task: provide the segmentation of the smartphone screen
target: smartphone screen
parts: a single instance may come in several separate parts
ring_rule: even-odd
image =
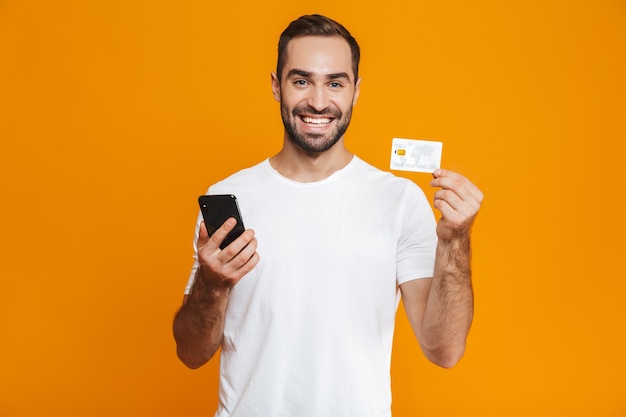
[[[223,195],[203,195],[198,198],[200,208],[209,236],[211,236],[228,218],[233,217],[237,220],[237,224],[220,245],[220,249],[224,249],[245,231],[245,229],[239,209],[236,197],[234,195],[227,194]]]

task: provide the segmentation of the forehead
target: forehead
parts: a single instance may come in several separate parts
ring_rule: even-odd
[[[292,39],[287,46],[286,51],[286,59],[282,74],[288,74],[290,70],[296,69],[320,75],[329,74],[335,74],[344,72],[350,75],[351,79],[354,77],[352,66],[352,59],[350,46],[346,40],[338,36],[327,37],[308,36]]]

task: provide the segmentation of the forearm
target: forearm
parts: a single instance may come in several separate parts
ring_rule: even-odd
[[[471,281],[471,252],[469,232],[449,240],[439,240],[436,252],[435,269],[424,317],[421,342],[425,352],[431,360],[445,367],[449,367],[455,364],[463,355],[467,336],[469,332],[473,316],[473,293]]]
[[[175,316],[173,328],[175,338],[177,345],[177,353],[182,362],[192,369],[198,368],[211,359],[219,347],[223,339],[224,319],[230,289],[226,287],[217,287],[209,284],[202,275],[203,270],[199,269],[190,295]]]

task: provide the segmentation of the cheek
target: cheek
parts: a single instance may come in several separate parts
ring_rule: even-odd
[[[343,102],[336,102],[343,114],[348,114],[350,113],[355,101],[353,98],[347,98],[343,100],[341,101]]]
[[[289,110],[290,112],[296,108],[300,106],[306,106],[306,99],[297,96],[293,94],[283,94],[281,98],[281,106]]]

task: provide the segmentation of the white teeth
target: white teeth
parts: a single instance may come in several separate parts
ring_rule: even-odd
[[[331,121],[331,119],[325,118],[316,118],[306,117],[302,117],[303,121],[308,124],[323,125],[329,124]]]

